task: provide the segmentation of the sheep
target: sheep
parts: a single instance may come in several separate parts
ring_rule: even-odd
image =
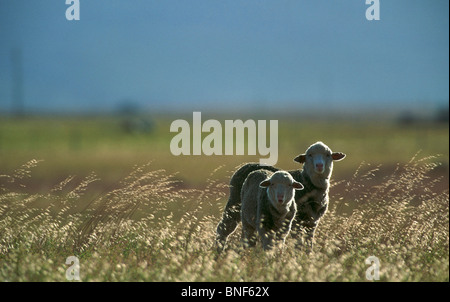
[[[329,183],[333,168],[333,161],[339,161],[345,158],[346,154],[339,152],[332,152],[330,148],[323,143],[319,141],[310,146],[304,154],[299,154],[293,161],[303,164],[303,169],[288,171],[296,181],[300,182],[304,186],[304,190],[297,190],[295,196],[295,202],[297,206],[296,216],[292,225],[291,232],[292,236],[297,240],[297,247],[306,246],[308,252],[312,250],[314,233],[321,218],[327,210],[328,206],[328,199]],[[241,189],[245,180],[250,173],[256,170],[263,169],[275,172],[280,169],[272,166],[267,166],[256,163],[248,163],[238,169],[231,178],[230,183],[230,194],[221,219],[216,230],[216,248],[219,253],[225,248],[226,242],[229,235],[234,232],[238,225],[240,220],[241,200]]]
[[[293,179],[289,173],[284,171],[278,171],[274,173],[268,170],[260,169],[250,173],[242,185],[241,194],[242,207],[241,208],[242,232],[242,239],[245,247],[253,247],[256,243],[255,230],[261,238],[262,245],[264,250],[269,250],[273,248],[275,240],[283,243],[290,230],[292,222],[296,212],[296,203],[294,202],[295,190],[299,190],[303,189],[303,185]]]

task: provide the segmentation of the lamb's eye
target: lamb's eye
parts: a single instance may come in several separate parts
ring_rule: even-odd
[[[331,155],[332,154],[328,154],[325,156],[329,158]]]

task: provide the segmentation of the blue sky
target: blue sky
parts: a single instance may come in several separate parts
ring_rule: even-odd
[[[366,21],[366,0],[241,0],[80,0],[80,21],[67,21],[65,17],[67,6],[64,0],[0,0],[0,112],[8,112],[12,107],[13,68],[11,54],[14,49],[21,49],[23,66],[23,94],[26,110],[55,111],[109,111],[128,100],[145,108],[170,110],[247,109],[259,106],[266,109],[300,110],[321,108],[324,104],[335,110],[365,109],[369,110],[434,108],[447,103],[449,98],[449,0],[380,0],[380,21]]]

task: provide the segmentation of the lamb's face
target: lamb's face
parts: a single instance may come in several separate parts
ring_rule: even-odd
[[[345,154],[338,152],[332,152],[330,148],[321,142],[317,142],[308,148],[305,154],[300,155],[296,158],[294,160],[301,163],[304,163],[304,167],[311,176],[315,174],[321,175],[325,178],[327,178],[331,175],[333,167],[333,160],[340,160],[344,158]]]
[[[333,162],[331,156],[332,152],[326,145],[322,144],[317,144],[307,150],[306,155],[305,165],[314,171],[315,173],[328,175],[332,172]]]
[[[284,171],[277,171],[268,179],[260,183],[260,187],[267,188],[267,192],[270,202],[276,207],[284,207],[288,205],[293,199],[295,194],[295,190],[299,190],[303,189],[303,185],[300,183],[294,180],[290,174]]]

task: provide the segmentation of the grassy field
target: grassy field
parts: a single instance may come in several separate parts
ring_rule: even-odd
[[[230,250],[218,257],[213,248],[215,228],[227,199],[227,186],[230,175],[238,165],[248,161],[258,161],[259,156],[172,156],[169,145],[174,133],[169,132],[170,123],[179,117],[144,117],[148,123],[129,128],[130,120],[125,117],[60,117],[0,118],[0,281],[66,281],[66,272],[70,267],[65,260],[70,256],[79,257],[81,281],[366,281],[367,258],[374,255],[380,260],[380,281],[449,281],[449,198],[448,194],[449,132],[448,124],[422,124],[400,125],[390,122],[299,121],[294,118],[279,118],[279,157],[277,166],[286,169],[301,167],[291,160],[317,140],[322,140],[334,150],[347,153],[347,158],[335,164],[330,193],[330,208],[318,228],[314,251],[308,255],[293,248],[293,243],[288,240],[286,248],[265,254],[261,249],[243,250],[240,246],[238,229],[232,237]],[[206,117],[222,121],[226,118]]]

